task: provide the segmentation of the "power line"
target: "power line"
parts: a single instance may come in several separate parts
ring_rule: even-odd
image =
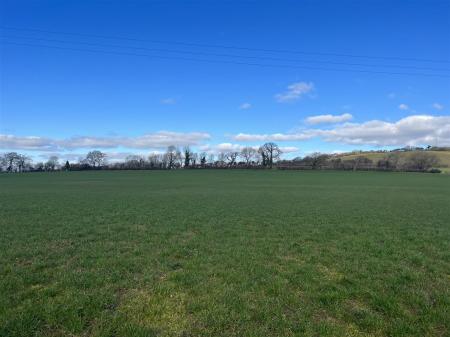
[[[122,48],[159,52],[164,52],[195,55],[224,57],[241,58],[264,60],[278,61],[325,64],[340,65],[364,67],[398,68],[407,69],[441,71],[450,71],[450,69],[441,68],[395,65],[382,65],[358,63],[340,62],[316,60],[310,60],[296,59],[272,57],[260,56],[244,55],[228,54],[204,52],[196,52],[181,50],[142,47],[111,44],[94,43],[81,41],[75,41],[52,39],[22,36],[2,36],[2,38],[23,39],[72,44],[78,44],[101,47]]]
[[[444,63],[450,63],[450,60],[422,59],[424,58],[410,58],[390,56],[379,56],[359,55],[351,54],[329,53],[303,51],[299,51],[279,49],[253,48],[224,45],[212,45],[208,44],[192,43],[173,41],[154,40],[150,39],[133,38],[120,36],[115,36],[92,34],[56,31],[39,29],[11,27],[0,26],[0,29],[7,30],[29,31],[54,34],[58,34],[80,36],[108,39],[116,39],[132,41],[145,42],[164,44],[172,44],[197,47],[231,49],[253,51],[277,53],[283,53],[326,56],[359,58],[376,59],[423,62]]]
[[[52,48],[56,49],[76,51],[109,54],[135,56],[143,56],[152,58],[167,59],[201,62],[231,64],[278,68],[301,69],[309,70],[332,71],[344,72],[367,73],[377,74],[394,75],[421,76],[450,78],[450,75],[419,73],[392,72],[384,71],[363,70],[355,69],[343,69],[329,68],[313,67],[289,65],[271,64],[265,64],[233,61],[221,60],[199,59],[183,57],[169,56],[163,56],[144,54],[125,52],[121,52],[75,48],[56,46],[23,43],[9,42],[7,41],[3,44],[22,45],[20,46],[37,47]]]

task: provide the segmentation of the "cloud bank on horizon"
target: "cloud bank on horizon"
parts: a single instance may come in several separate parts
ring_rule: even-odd
[[[303,141],[317,137],[322,139],[327,142],[355,145],[365,145],[381,147],[384,146],[418,146],[431,145],[450,146],[450,116],[412,115],[393,122],[389,122],[378,120],[371,120],[360,123],[345,123],[339,124],[332,128],[326,129],[303,129],[298,132],[292,133],[258,134],[250,134],[240,133],[233,136],[233,139],[239,141]],[[326,115],[309,117],[314,121],[322,122],[327,121],[345,120],[351,118],[351,115],[344,114],[339,116]]]
[[[378,120],[371,120],[359,123],[347,122],[354,117],[348,113],[340,115],[323,115],[311,116],[306,119],[306,125],[332,124],[329,128],[303,128],[291,133],[254,134],[250,133],[239,133],[227,137],[238,143],[224,142],[217,144],[211,144],[213,137],[207,132],[191,132],[185,133],[166,131],[161,131],[134,137],[123,137],[113,136],[107,137],[81,136],[59,139],[34,136],[20,136],[0,134],[0,150],[17,150],[41,152],[40,156],[45,156],[45,153],[63,152],[67,156],[71,157],[80,155],[70,155],[70,151],[78,150],[107,149],[111,150],[124,148],[129,150],[162,151],[170,145],[181,146],[190,146],[202,151],[210,153],[216,153],[228,151],[239,151],[245,146],[258,146],[254,143],[269,142],[281,142],[280,147],[284,153],[295,153],[299,151],[299,146],[284,146],[283,142],[291,142],[300,143],[316,138],[320,139],[325,142],[361,146],[365,145],[377,147],[424,146],[429,145],[450,146],[450,116],[411,115],[393,122]]]
[[[184,133],[165,131],[158,131],[160,132],[146,134],[136,137],[122,137],[112,136],[108,137],[80,136],[63,139],[59,139],[31,136],[21,137],[17,136],[0,134],[0,148],[9,149],[40,151],[64,151],[78,149],[108,149],[122,147],[133,149],[158,149],[165,148],[171,145],[180,146],[196,146],[211,138],[210,134],[199,132]]]

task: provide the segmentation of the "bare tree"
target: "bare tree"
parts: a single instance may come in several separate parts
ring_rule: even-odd
[[[180,151],[174,146],[172,145],[168,147],[166,152],[165,154],[165,158],[166,168],[171,169],[175,168],[177,164],[177,160],[180,160],[181,156],[181,155]]]
[[[199,154],[194,152],[192,153],[191,154],[191,165],[195,167],[197,164],[199,155],[197,155]]]
[[[106,163],[106,154],[100,151],[96,150],[89,152],[86,157],[86,161],[87,163],[95,168],[96,167],[100,167]]]
[[[250,147],[245,147],[241,150],[240,157],[243,159],[247,166],[249,166],[252,161],[254,160],[257,155],[257,151],[254,148]]]
[[[45,164],[43,162],[39,162],[34,165],[34,170],[39,171],[44,171],[45,167]]]
[[[225,166],[227,159],[226,153],[224,152],[220,152],[217,157],[217,164],[220,168],[221,167]]]
[[[423,152],[414,152],[409,158],[406,163],[406,168],[409,169],[417,170],[422,171],[427,170],[438,165],[439,164],[439,160],[438,159],[435,155]]]
[[[225,153],[225,158],[228,164],[228,166],[232,166],[236,164],[236,160],[239,154],[239,152],[234,151],[230,151]]]
[[[45,164],[44,166],[45,170],[50,171],[52,171],[56,169],[59,163],[58,161],[58,157],[56,156],[51,156]]]
[[[179,168],[183,166],[184,159],[182,154],[180,150],[177,149],[176,155],[175,158],[176,162],[175,163],[176,168]]]
[[[389,153],[387,156],[377,161],[377,166],[379,169],[388,170],[392,170],[399,169],[399,163],[400,159],[398,154],[394,153]]]
[[[373,161],[366,157],[362,156],[361,156],[356,157],[356,158],[344,161],[344,167],[349,167],[354,171],[364,169],[368,169],[372,167],[373,165]]]
[[[11,172],[12,172],[16,169],[17,165],[17,161],[19,160],[20,156],[18,153],[14,152],[8,152],[10,153],[5,153],[2,157],[2,166],[3,164],[6,168],[6,171]]]
[[[163,155],[155,153],[149,156],[148,160],[151,168],[162,168],[163,164]]]
[[[145,168],[145,160],[142,156],[136,155],[130,155],[126,157],[125,162],[125,167],[131,169],[140,169]]]
[[[278,146],[278,145],[272,142],[268,142],[270,143],[266,143],[260,147],[258,152],[260,153],[263,159],[263,164],[264,166],[268,166],[271,168],[273,167],[273,163],[279,158],[282,153],[282,152]]]
[[[19,172],[23,172],[26,168],[30,166],[31,159],[28,156],[19,154],[16,160],[16,164]]]
[[[318,152],[314,152],[303,159],[303,162],[311,166],[312,169],[320,169],[325,166],[326,166],[327,162],[330,158],[330,155]],[[352,166],[353,168],[353,164],[351,164]]]
[[[215,155],[212,153],[210,153],[207,158],[207,162],[210,164],[213,164],[215,160]]]

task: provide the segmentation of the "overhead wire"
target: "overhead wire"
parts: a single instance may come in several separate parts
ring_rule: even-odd
[[[80,48],[75,48],[56,46],[36,44],[20,43],[7,41],[3,44],[8,44],[32,47],[40,47],[74,51],[85,52],[108,54],[120,55],[139,56],[143,56],[151,58],[175,60],[193,61],[198,62],[216,63],[229,64],[244,65],[262,67],[277,68],[300,69],[311,70],[344,72],[365,73],[377,74],[394,75],[422,76],[431,77],[435,77],[450,78],[450,75],[439,74],[419,73],[395,72],[356,69],[347,69],[327,68],[291,65],[271,64],[267,64],[244,62],[224,60],[198,59],[194,58],[171,56],[164,56],[145,54],[101,50],[97,50]]]
[[[371,55],[362,55],[342,53],[331,53],[280,49],[259,48],[225,45],[219,45],[187,42],[171,41],[147,39],[119,36],[96,34],[91,34],[72,32],[57,31],[41,29],[12,27],[0,26],[0,29],[7,30],[28,31],[54,34],[67,35],[90,37],[105,39],[127,40],[130,41],[145,42],[165,44],[173,44],[197,47],[214,48],[231,49],[253,51],[277,53],[303,54],[314,55],[341,57],[360,58],[393,60],[425,62],[450,63],[450,60],[443,60],[423,58],[414,58],[393,56]]]
[[[156,48],[152,48],[137,46],[133,46],[112,44],[96,43],[80,41],[76,41],[53,39],[25,36],[1,36],[2,38],[11,39],[18,39],[33,40],[69,44],[79,44],[97,47],[122,48],[140,50],[155,52],[161,52],[207,56],[221,57],[240,58],[275,61],[306,63],[313,63],[352,66],[363,67],[395,68],[404,69],[426,70],[437,71],[450,72],[450,68],[419,67],[403,65],[379,64],[352,63],[348,62],[340,62],[317,60],[310,60],[262,56],[229,54],[204,52],[180,50]]]

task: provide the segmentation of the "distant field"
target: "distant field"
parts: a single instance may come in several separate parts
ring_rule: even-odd
[[[344,155],[340,158],[347,160],[352,159],[363,156],[368,158],[374,161],[380,160],[388,155],[388,153],[382,152],[364,152],[366,153]],[[426,153],[432,154],[437,157],[439,161],[440,167],[446,168],[450,168],[450,151],[426,151]],[[410,151],[406,152],[394,152],[400,156],[407,158],[417,152],[415,151]]]
[[[450,177],[446,175],[370,172],[338,172],[206,170],[176,171],[121,171],[15,174],[0,174],[0,336],[259,336],[450,336]]]

